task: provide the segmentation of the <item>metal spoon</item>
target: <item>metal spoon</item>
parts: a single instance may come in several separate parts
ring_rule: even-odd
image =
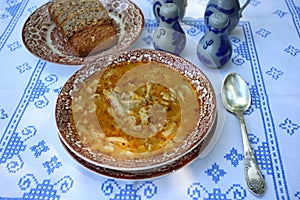
[[[241,128],[242,138],[244,149],[245,174],[246,182],[248,187],[253,193],[257,195],[261,195],[265,192],[266,188],[265,180],[263,179],[262,174],[258,166],[251,147],[243,115],[243,112],[249,108],[251,102],[251,98],[249,89],[246,83],[242,77],[236,73],[229,73],[225,78],[222,87],[222,100],[226,108],[237,116],[239,120]]]

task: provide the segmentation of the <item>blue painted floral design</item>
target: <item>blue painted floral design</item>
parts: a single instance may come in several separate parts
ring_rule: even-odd
[[[30,63],[27,62],[23,63],[23,64],[16,67],[16,68],[21,74],[31,69],[32,67],[28,64]]]
[[[220,169],[218,164],[214,163],[212,166],[212,168],[206,170],[205,173],[209,176],[211,176],[213,181],[216,183],[218,183],[219,182],[221,177],[222,177],[227,173],[222,169]]]
[[[291,120],[287,118],[286,118],[283,123],[282,123],[278,126],[280,127],[284,130],[286,130],[288,134],[292,135],[296,132],[295,131],[299,130],[300,126],[297,124],[292,122],[292,120]]]
[[[214,188],[211,192],[199,183],[194,183],[189,187],[187,192],[190,198],[194,200],[234,200],[232,199],[244,200],[247,196],[246,189],[243,188],[243,187],[238,184],[234,184],[225,192],[220,189],[221,188]]]
[[[290,54],[291,55],[295,57],[299,52],[300,54],[300,50],[291,45],[288,46],[288,47],[284,49],[285,52]]]
[[[12,52],[22,47],[22,45],[17,41],[16,41],[12,43],[7,45],[7,46],[11,52]]]
[[[33,126],[28,126],[21,131],[21,133],[15,132],[12,133],[10,138],[7,142],[6,144],[6,148],[4,149],[0,158],[0,164],[5,164],[6,162],[6,168],[9,173],[14,173],[21,169],[23,167],[24,163],[24,162],[20,155],[21,152],[24,152],[27,146],[25,142],[30,138],[36,134],[36,128]]]
[[[239,162],[243,160],[243,155],[242,153],[238,153],[237,149],[236,148],[232,148],[229,153],[225,154],[224,158],[229,161],[230,161],[232,166],[237,167],[235,166],[239,165]]]
[[[155,185],[150,181],[146,181],[135,188],[133,184],[127,184],[123,187],[115,180],[111,179],[107,179],[103,184],[102,183],[101,190],[104,194],[105,195],[110,197],[109,200],[124,200],[141,200],[146,199],[150,200],[153,196],[157,194],[157,186]]]
[[[265,142],[263,142],[262,145],[257,147],[257,150],[254,150],[254,153],[258,163],[261,169],[261,170],[265,170],[267,173],[267,174],[271,175],[274,171],[272,161],[270,149],[267,143]]]
[[[259,5],[261,2],[257,0],[251,0],[249,4],[250,4],[255,7]]]
[[[62,163],[57,160],[59,159],[55,156],[54,156],[52,157],[51,157],[50,161],[47,161],[43,163],[43,167],[47,169],[47,172],[49,175],[55,171],[53,170],[60,168],[62,165]]]
[[[270,36],[271,32],[266,30],[267,29],[261,28],[260,30],[256,32],[256,33],[264,38],[266,38],[269,34]]]
[[[265,73],[268,75],[269,75],[276,80],[281,76],[283,75],[283,72],[279,70],[274,67],[273,67]]]
[[[41,156],[42,153],[48,151],[49,149],[49,147],[45,145],[45,141],[44,140],[40,141],[37,145],[33,145],[30,149],[32,150],[30,151],[33,151],[36,158],[40,156]]]
[[[40,199],[49,199],[58,200],[61,198],[61,194],[63,194],[69,191],[73,186],[73,179],[69,176],[65,176],[56,182],[52,184],[50,179],[45,179],[41,182],[39,182],[33,174],[27,174],[20,179],[18,185],[21,190],[25,192],[21,198],[4,198],[7,199],[21,199],[25,200]]]
[[[277,15],[281,18],[285,16],[285,15],[288,13],[281,10],[277,10],[272,13],[276,15]]]

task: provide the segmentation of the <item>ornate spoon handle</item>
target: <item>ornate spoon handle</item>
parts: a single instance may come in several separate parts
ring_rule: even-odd
[[[240,122],[241,130],[242,134],[242,138],[244,149],[245,174],[246,182],[248,187],[253,193],[257,195],[261,195],[265,192],[266,188],[265,180],[264,180],[260,169],[257,163],[251,147],[244,119],[243,114],[237,114],[238,117]]]

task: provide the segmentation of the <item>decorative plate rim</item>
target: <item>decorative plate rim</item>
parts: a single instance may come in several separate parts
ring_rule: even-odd
[[[211,129],[213,124],[216,119],[217,112],[216,97],[213,87],[206,75],[196,66],[184,58],[168,53],[155,50],[139,49],[122,52],[120,55],[110,55],[100,58],[94,62],[81,68],[66,82],[59,95],[57,100],[55,113],[56,121],[59,132],[59,136],[66,146],[74,153],[81,158],[95,165],[111,169],[130,171],[143,170],[165,165],[166,164],[172,162],[191,151],[204,139]],[[202,92],[201,98],[203,109],[197,125],[197,130],[191,133],[186,139],[183,145],[173,150],[175,152],[169,152],[161,156],[157,156],[152,160],[145,158],[137,160],[126,160],[107,158],[106,155],[93,155],[82,147],[80,143],[80,139],[77,138],[74,130],[69,120],[72,110],[70,105],[72,101],[71,93],[77,90],[83,82],[97,72],[104,70],[109,65],[112,63],[118,63],[126,61],[132,61],[134,60],[138,60],[143,62],[154,61],[160,62],[169,66],[188,78],[195,87],[198,93]]]
[[[44,4],[35,10],[26,20],[22,29],[22,40],[27,50],[32,54],[43,60],[53,63],[67,65],[82,65],[103,56],[128,49],[136,42],[142,33],[145,23],[144,16],[140,8],[136,4],[129,0],[118,0],[112,2],[109,0],[100,0],[109,12],[110,16],[114,18],[117,24],[124,26],[120,33],[122,36],[121,40],[114,46],[109,49],[100,52],[86,57],[80,57],[73,55],[67,55],[58,50],[53,50],[54,47],[60,48],[56,45],[50,45],[47,40],[53,41],[53,39],[47,39],[55,26],[54,22],[52,21],[48,12],[48,7],[52,2],[51,1]],[[114,9],[116,3],[121,3],[118,1],[121,1],[124,7],[120,6]],[[58,42],[64,43],[63,39]],[[127,20],[125,22],[121,21],[125,19]],[[38,28],[37,26],[41,26],[43,28]],[[140,23],[136,23],[138,19]],[[35,20],[36,17],[40,20]],[[132,27],[129,30],[128,27]]]

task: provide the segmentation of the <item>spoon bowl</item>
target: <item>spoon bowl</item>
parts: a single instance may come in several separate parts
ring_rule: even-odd
[[[242,77],[235,73],[231,73],[225,78],[222,89],[222,99],[225,106],[228,110],[234,113],[237,112],[243,112],[247,110],[250,106],[251,102],[251,97],[250,92],[245,81],[244,81]]]
[[[253,193],[257,195],[261,195],[265,192],[266,188],[265,180],[263,179],[262,174],[259,168],[252,150],[248,135],[244,118],[243,113],[250,107],[251,101],[251,97],[249,89],[245,81],[239,74],[235,73],[229,73],[225,78],[222,87],[222,100],[225,107],[231,112],[235,114],[238,118],[240,123],[243,143],[244,151],[245,173],[246,182],[248,187]]]

